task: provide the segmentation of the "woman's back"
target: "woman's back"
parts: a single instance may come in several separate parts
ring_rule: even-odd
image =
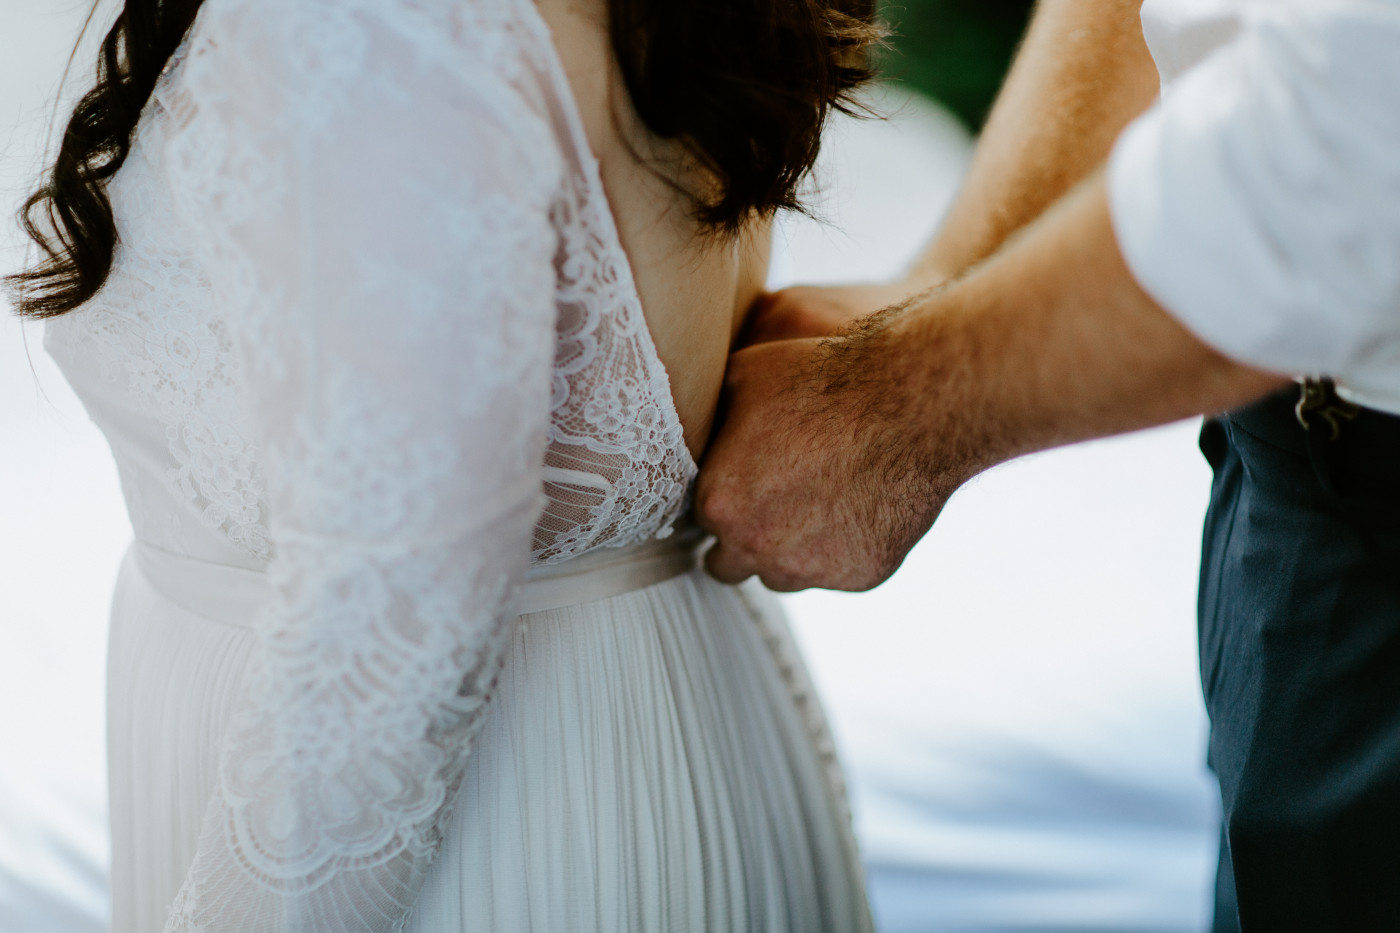
[[[695,216],[689,196],[678,185],[686,155],[679,144],[660,141],[649,132],[631,104],[609,40],[607,0],[538,0],[538,7],[551,30],[592,149],[598,160],[622,243],[629,256],[651,334],[667,370],[689,448],[698,460],[709,432],[730,346],[746,311],[762,290],[768,265],[770,224],[756,217],[733,236],[711,232]]]

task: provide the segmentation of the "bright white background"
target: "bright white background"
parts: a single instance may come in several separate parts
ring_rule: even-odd
[[[5,306],[0,316],[0,930],[18,933],[85,933],[105,926],[106,829],[102,702],[106,607],[118,556],[130,534],[107,450],[39,346],[40,330],[20,328]],[[39,166],[51,100],[84,13],[82,0],[0,0],[0,222],[0,271],[14,270],[19,256],[10,210]]]
[[[1214,855],[1215,800],[1202,766],[1205,724],[1195,677],[1193,622],[1196,563],[1209,475],[1194,447],[1194,425],[1181,425],[1122,439],[1051,452],[995,470],[958,495],[894,581],[869,595],[802,594],[789,603],[836,727],[847,765],[878,918],[886,933],[1023,930],[1192,931],[1204,928]],[[40,331],[0,318],[0,931],[86,933],[105,927],[105,817],[101,707],[106,604],[119,556],[129,535],[109,455],[39,345]],[[836,125],[823,162],[822,224],[791,222],[780,236],[774,282],[872,277],[894,273],[933,226],[961,172],[969,143],[935,107],[890,98],[890,122]],[[7,216],[40,166],[49,103],[84,11],[82,0],[0,0],[0,207]],[[0,271],[19,265],[19,241],[8,223],[0,234]]]

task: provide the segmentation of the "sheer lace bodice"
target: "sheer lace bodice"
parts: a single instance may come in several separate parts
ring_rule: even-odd
[[[197,857],[172,914],[171,930],[381,931],[401,927],[438,843],[512,626],[512,595],[530,567],[666,535],[684,508],[695,470],[575,108],[544,25],[529,0],[209,0],[147,109],[131,157],[110,186],[122,242],[109,283],[88,307],[51,323],[47,342],[112,443],[139,540],[176,554],[267,571],[275,596],[258,621],[259,639],[224,750]]]

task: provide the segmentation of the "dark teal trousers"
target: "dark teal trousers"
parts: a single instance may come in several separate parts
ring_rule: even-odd
[[[1209,761],[1220,781],[1224,820],[1215,930],[1255,933],[1400,930],[1400,418],[1336,403],[1308,416],[1306,429],[1295,412],[1300,390],[1294,388],[1205,424],[1200,445],[1216,472],[1205,532],[1199,603],[1201,677],[1211,724]]]

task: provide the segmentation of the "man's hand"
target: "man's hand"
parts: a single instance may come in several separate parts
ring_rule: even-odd
[[[828,286],[800,286],[762,295],[755,304],[736,343],[736,349],[779,340],[832,337],[839,335],[867,316],[904,299],[919,289],[902,283],[890,284],[863,284]]]
[[[750,347],[731,356],[720,429],[703,461],[695,498],[699,523],[720,538],[707,563],[716,578],[734,583],[756,573],[773,589],[869,589],[887,578],[933,522],[952,493],[979,471],[1025,453],[1235,407],[1275,389],[1287,380],[1226,359],[1189,332],[1139,287],[1120,255],[1112,229],[1104,178],[1093,177],[992,258],[954,283],[870,317],[839,338],[778,341]]]
[[[735,583],[757,574],[772,590],[791,591],[813,586],[850,591],[870,590],[891,575],[930,525],[959,481],[931,474],[931,462],[912,447],[906,426],[900,424],[901,406],[889,395],[869,397],[874,381],[863,377],[856,341],[791,340],[754,346],[732,356],[726,380],[727,409],[720,432],[706,454],[695,497],[699,523],[720,538],[707,557],[707,569],[720,580]]]

